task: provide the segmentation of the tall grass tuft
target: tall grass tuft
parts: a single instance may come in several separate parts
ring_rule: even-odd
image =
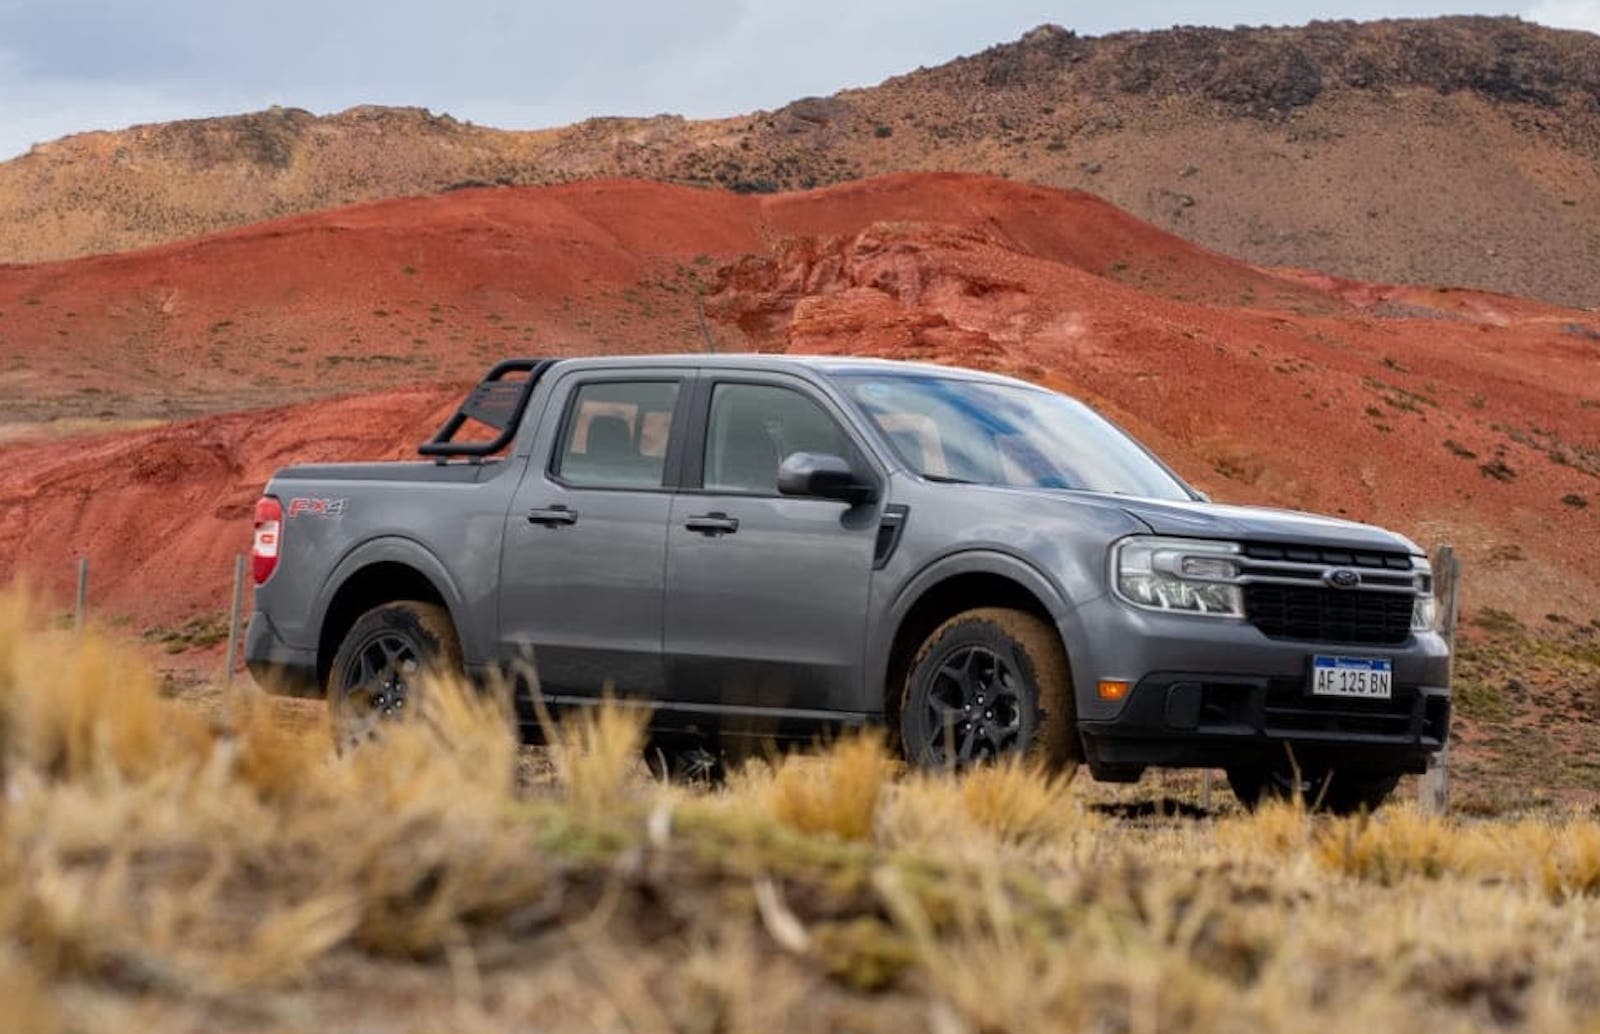
[[[1331,821],[1315,833],[1312,848],[1314,857],[1326,867],[1350,876],[1387,885],[1415,876],[1435,879],[1447,872],[1461,870],[1466,859],[1459,831],[1443,819],[1422,815],[1413,809],[1390,808],[1378,818],[1362,815]]]
[[[291,805],[309,792],[320,793],[324,789],[319,785],[330,763],[328,739],[285,723],[261,692],[248,691],[241,694],[235,719],[234,770],[238,778],[264,800],[274,804]]]
[[[68,632],[43,628],[34,601],[23,591],[13,590],[0,596],[0,725],[6,771],[17,765],[60,779],[146,776],[209,748],[204,724],[194,713],[163,708],[151,671],[134,651],[92,634],[77,637]]]
[[[419,790],[434,786],[448,788],[451,793],[469,790],[497,806],[513,795],[519,738],[513,714],[510,686],[498,682],[482,690],[457,673],[430,673],[424,678],[410,719],[384,730],[383,750],[354,752],[352,758],[358,766],[375,767],[388,774],[385,778],[415,783]],[[391,772],[397,761],[404,773]]]
[[[843,840],[864,841],[872,839],[884,789],[895,767],[879,735],[853,734],[839,740],[820,758],[793,756],[784,758],[766,791],[766,804],[773,818],[787,827],[805,834],[826,834]]]
[[[974,823],[1004,843],[1021,844],[1038,844],[1051,842],[1081,823],[1081,815],[1071,800],[1070,790],[1075,772],[1056,776],[1014,758],[995,765],[978,767],[961,779],[961,796],[967,814]]]
[[[1020,759],[1007,759],[993,765],[979,766],[957,775],[939,772],[916,773],[896,785],[880,824],[886,842],[918,850],[940,850],[956,840],[967,841],[977,838],[1011,847],[1038,848],[1062,845],[1074,835],[1097,824],[1073,792],[1073,773],[1054,774]]]
[[[1217,840],[1227,848],[1245,857],[1282,858],[1304,853],[1311,844],[1316,821],[1298,799],[1287,801],[1273,799],[1261,802],[1255,811],[1223,820],[1217,826]]]
[[[647,710],[609,702],[598,707],[576,709],[547,730],[559,786],[580,815],[595,821],[615,815],[628,803],[639,774],[649,716]]]
[[[1575,819],[1559,832],[1551,849],[1544,853],[1541,859],[1541,876],[1546,892],[1554,899],[1600,896],[1600,825],[1591,819],[1579,820]]]

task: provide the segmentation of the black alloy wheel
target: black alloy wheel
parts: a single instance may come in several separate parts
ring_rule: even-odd
[[[1009,756],[1023,756],[1052,770],[1065,769],[1082,759],[1069,670],[1060,637],[1051,623],[1033,612],[989,606],[959,613],[934,629],[911,660],[899,703],[901,745],[908,762],[930,768],[959,769],[993,762]]]
[[[411,601],[400,601],[379,606],[360,616],[343,639],[330,668],[327,690],[336,743],[343,750],[379,736],[384,724],[401,720],[416,709],[424,672],[432,667],[442,672],[461,670],[461,648],[447,611],[435,604]]]
[[[965,767],[976,763],[993,761],[1022,747],[1024,731],[1021,678],[1008,661],[987,647],[975,645],[956,648],[940,663],[926,696],[926,728],[934,734],[926,749],[929,763],[938,767]]]
[[[417,646],[406,637],[390,631],[380,630],[370,636],[354,650],[340,676],[340,683],[344,687],[342,705],[346,712],[346,731],[360,739],[370,734],[379,722],[397,720],[403,716],[415,680],[420,671]]]

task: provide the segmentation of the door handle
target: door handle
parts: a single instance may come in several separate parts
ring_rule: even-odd
[[[730,517],[721,512],[713,512],[708,514],[690,517],[685,521],[685,526],[688,530],[710,536],[715,536],[723,534],[731,534],[737,532],[739,525],[738,519]]]
[[[579,514],[561,503],[545,508],[537,508],[530,511],[526,517],[529,523],[553,527],[576,524]]]

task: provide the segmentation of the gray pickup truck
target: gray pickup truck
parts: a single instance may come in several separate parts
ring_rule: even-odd
[[[1079,401],[1014,379],[931,365],[823,357],[677,356],[505,361],[493,369],[413,463],[290,466],[274,475],[257,507],[248,663],[259,682],[277,692],[328,697],[341,728],[357,732],[402,711],[420,665],[460,666],[476,678],[523,670],[552,709],[591,705],[613,695],[650,702],[657,732],[730,750],[752,741],[801,741],[842,726],[886,723],[911,763],[958,766],[1020,751],[1054,767],[1084,761],[1098,780],[1135,781],[1147,766],[1224,768],[1240,800],[1301,794],[1340,812],[1375,806],[1446,741],[1450,710],[1446,645],[1435,631],[1432,577],[1426,556],[1406,538],[1375,527],[1310,514],[1212,504],[1134,440]]]

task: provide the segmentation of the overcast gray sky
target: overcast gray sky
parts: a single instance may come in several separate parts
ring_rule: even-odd
[[[594,0],[588,3],[541,0],[255,0],[0,0],[0,159],[20,153],[36,142],[91,129],[260,109],[276,103],[326,113],[362,103],[422,106],[486,124],[518,129],[561,124],[592,115],[678,113],[701,118],[778,106],[792,99],[865,84],[1012,39],[1040,23],[1054,22],[1086,34],[1183,24],[1295,24],[1314,19],[1398,17],[1472,13],[1516,14],[1542,23],[1600,32],[1600,0],[1209,0],[1132,0],[1094,4],[1013,0]]]

